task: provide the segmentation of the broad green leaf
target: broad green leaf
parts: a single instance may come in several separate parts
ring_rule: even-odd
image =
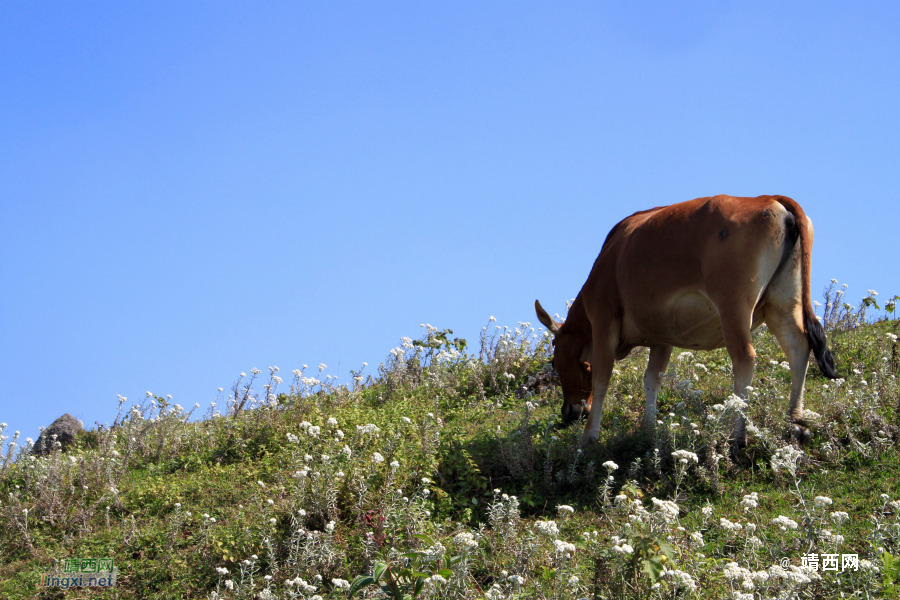
[[[380,581],[382,575],[387,568],[386,564],[382,562],[379,562],[374,565],[373,573],[372,577],[376,583]]]
[[[375,582],[374,578],[370,576],[364,576],[360,575],[355,578],[351,584],[348,593],[348,597],[352,597],[356,592],[365,587]]]
[[[677,549],[671,544],[667,542],[661,541],[658,544],[660,553],[666,555],[669,560],[672,560],[677,554]]]
[[[656,582],[661,574],[663,569],[663,564],[661,560],[661,556],[657,555],[649,559],[642,560],[643,571],[647,573],[652,583]]]

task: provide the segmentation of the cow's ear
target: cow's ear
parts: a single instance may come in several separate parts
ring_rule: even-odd
[[[586,362],[582,362],[582,370],[587,374],[591,374],[591,367],[590,363]]]
[[[555,335],[559,332],[559,328],[560,324],[555,322],[543,308],[537,299],[535,302],[535,309],[538,319],[549,331]]]

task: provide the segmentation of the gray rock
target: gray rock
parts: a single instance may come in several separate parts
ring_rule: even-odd
[[[38,455],[44,455],[50,452],[54,447],[54,442],[60,442],[63,452],[74,442],[77,432],[83,429],[82,423],[68,412],[57,419],[40,434],[34,446],[33,452]],[[54,434],[56,437],[54,441]]]
[[[558,375],[549,364],[540,370],[532,374],[523,385],[516,389],[514,393],[516,397],[520,399],[529,397],[542,391],[548,387],[559,385],[559,379]]]

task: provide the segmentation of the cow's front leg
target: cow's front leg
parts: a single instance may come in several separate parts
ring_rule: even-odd
[[[598,352],[595,343],[591,368],[592,380],[593,400],[582,438],[581,446],[585,447],[598,441],[602,417],[603,405],[606,393],[608,389],[614,365],[614,353],[602,350]]]
[[[655,429],[657,417],[657,399],[661,384],[661,376],[667,368],[674,346],[653,346],[650,350],[650,354],[643,381],[646,398],[646,404],[643,425],[644,431],[651,432]]]

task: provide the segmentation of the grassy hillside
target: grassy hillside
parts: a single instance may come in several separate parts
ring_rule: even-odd
[[[245,375],[213,405],[187,410],[150,392],[137,407],[121,410],[114,426],[83,431],[74,449],[35,459],[19,439],[0,454],[0,598],[346,598],[357,575],[376,575],[385,588],[357,579],[354,597],[487,598],[770,598],[897,597],[900,593],[900,456],[898,320],[864,323],[865,304],[853,309],[834,302],[825,321],[842,380],[831,382],[810,371],[806,401],[813,442],[801,451],[789,441],[786,413],[790,374],[774,338],[763,328],[753,336],[759,357],[751,400],[745,409],[731,397],[730,362],[724,350],[695,354],[676,351],[659,398],[661,420],[653,437],[640,434],[646,352],[636,352],[618,365],[606,404],[600,444],[579,451],[580,427],[558,428],[560,392],[550,376],[548,336],[524,323],[512,330],[490,324],[471,345],[429,326],[420,341],[405,340],[371,376],[360,370],[349,388],[304,368],[283,381],[277,368]],[[119,571],[117,588],[38,588],[42,573],[62,571],[65,558],[112,557]],[[839,572],[803,569],[801,557],[811,554],[858,554],[858,569]],[[742,409],[750,420],[748,446],[733,459],[727,443],[731,416]]]

